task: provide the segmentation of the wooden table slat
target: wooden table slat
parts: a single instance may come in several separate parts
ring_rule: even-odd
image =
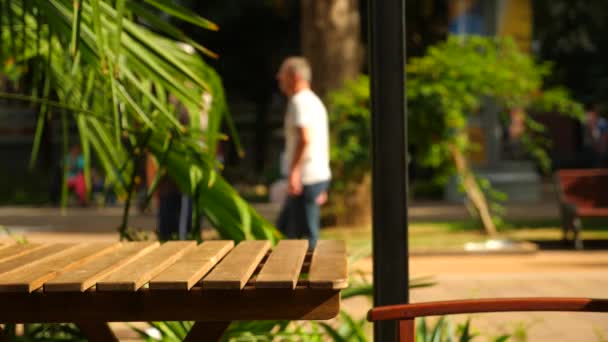
[[[348,275],[346,249],[344,241],[324,240],[320,240],[317,244],[312,257],[309,274],[309,287],[314,288],[341,289],[348,287]]]
[[[42,244],[37,244],[31,243],[33,244],[15,244],[5,245],[2,247],[0,247],[0,263],[13,259],[31,252],[44,246]]]
[[[150,253],[144,258],[137,259],[119,269],[97,282],[97,291],[136,291],[161,272],[176,261],[196,245],[196,241],[171,241],[164,244]]]
[[[36,264],[42,261],[47,257],[54,255],[64,254],[76,246],[76,244],[64,243],[60,243],[58,244],[54,244],[46,245],[22,256],[0,263],[0,275],[13,271],[19,270],[30,265]]]
[[[196,248],[187,253],[175,263],[163,271],[149,283],[150,289],[157,290],[189,290],[219,262],[234,246],[234,241],[205,241]]]
[[[346,246],[345,241],[341,240],[319,240],[313,252],[313,256],[316,252],[323,254],[335,254],[346,255]]]
[[[143,242],[130,242],[122,244],[120,248],[84,264],[77,268],[65,273],[54,279],[48,282],[44,286],[44,290],[48,292],[66,292],[71,291],[82,292],[92,287],[99,281],[114,271],[131,262],[146,255],[159,246],[159,243],[154,241],[145,241]]]
[[[142,242],[126,242],[115,246],[96,243],[84,244],[47,244],[25,254],[0,262],[0,288],[16,280],[27,285],[27,292],[15,291],[0,292],[0,323],[73,322],[80,323],[119,321],[160,321],[183,320],[209,322],[241,320],[293,320],[330,319],[338,314],[340,307],[340,290],[347,285],[346,249],[343,242],[320,241],[314,251],[306,253],[306,241],[283,241],[270,253],[270,241],[246,241],[235,247],[232,241],[219,241],[209,242],[197,247],[195,242],[169,242],[159,247],[159,242]],[[154,289],[154,282],[161,284],[165,279],[181,285],[163,291]],[[308,281],[294,284],[302,271],[308,273]],[[274,284],[280,283],[284,288],[264,288],[264,281]],[[96,326],[88,332],[95,334],[101,326]],[[109,287],[112,291],[104,291],[104,281]],[[44,282],[44,291],[38,288]]]
[[[256,288],[287,288],[294,289],[297,283],[298,279],[308,248],[308,241],[304,240],[281,240],[273,250],[269,258],[265,263],[255,281]]]
[[[258,241],[244,241],[238,244],[202,281],[203,288],[208,289],[226,289],[241,290],[255,271],[258,265],[270,248],[270,241],[256,240]]]
[[[6,273],[0,277],[0,292],[31,292],[41,287],[45,282],[54,278],[58,275],[82,264],[119,246],[118,242],[113,243],[80,244],[76,247],[69,250],[69,252],[50,256],[37,263],[28,265],[16,271]]]

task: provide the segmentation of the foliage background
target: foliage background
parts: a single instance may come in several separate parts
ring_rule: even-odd
[[[549,143],[544,135],[544,127],[529,114],[536,112],[556,112],[581,120],[583,113],[582,106],[571,98],[564,88],[543,89],[543,82],[551,73],[551,64],[537,62],[530,55],[520,52],[511,39],[488,38],[477,36],[463,37],[451,36],[446,41],[430,47],[424,56],[411,58],[406,68],[408,111],[408,149],[419,166],[434,169],[438,185],[444,183],[448,176],[458,171],[461,178],[466,176],[455,168],[454,146],[464,155],[475,149],[466,132],[467,123],[489,101],[496,103],[501,109],[502,122],[508,123],[510,110],[520,108],[529,113],[525,118],[526,131],[522,138],[523,144],[530,157],[536,160],[541,169],[547,172],[550,168],[550,161],[545,150]],[[334,190],[345,197],[349,196],[371,171],[370,146],[369,78],[363,74],[358,80],[350,82],[341,90],[330,95],[330,120],[332,140],[332,169],[335,175]],[[489,192],[489,184],[482,180],[481,185]]]

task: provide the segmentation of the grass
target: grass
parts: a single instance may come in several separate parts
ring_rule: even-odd
[[[412,251],[441,250],[460,248],[467,242],[478,242],[486,240],[487,236],[481,234],[478,224],[472,221],[454,221],[452,222],[418,222],[410,223],[409,230],[409,246]],[[559,220],[538,220],[525,222],[511,222],[501,226],[499,230],[498,239],[509,239],[525,241],[560,241],[562,236]],[[322,230],[321,239],[341,239],[347,241],[352,251],[371,246],[371,227],[332,227]],[[591,220],[583,222],[583,240],[608,240],[608,220]]]

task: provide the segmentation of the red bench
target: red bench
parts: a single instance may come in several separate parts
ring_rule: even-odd
[[[399,342],[414,342],[415,338],[414,319],[420,317],[454,314],[486,313],[497,312],[549,311],[568,312],[608,312],[608,299],[572,298],[507,298],[497,299],[457,300],[451,301],[393,305],[377,307],[369,311],[368,320],[373,322],[380,321],[399,321],[397,334]]]
[[[577,249],[582,249],[583,245],[580,233],[582,228],[581,217],[608,217],[608,169],[571,169],[569,170],[560,170],[555,175],[555,179],[561,214],[564,240],[567,241],[569,232],[573,232],[574,236],[573,240]]]

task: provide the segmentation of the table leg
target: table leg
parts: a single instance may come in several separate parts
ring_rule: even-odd
[[[8,336],[5,334],[3,329],[0,325],[0,342],[9,342]]]
[[[184,340],[184,342],[204,341],[208,341],[212,342],[219,341],[230,324],[232,322],[205,322],[197,321],[193,326]]]
[[[103,342],[107,341],[112,342],[118,342],[118,340],[111,329],[107,323],[103,322],[79,322],[75,323],[88,339],[91,342]]]

